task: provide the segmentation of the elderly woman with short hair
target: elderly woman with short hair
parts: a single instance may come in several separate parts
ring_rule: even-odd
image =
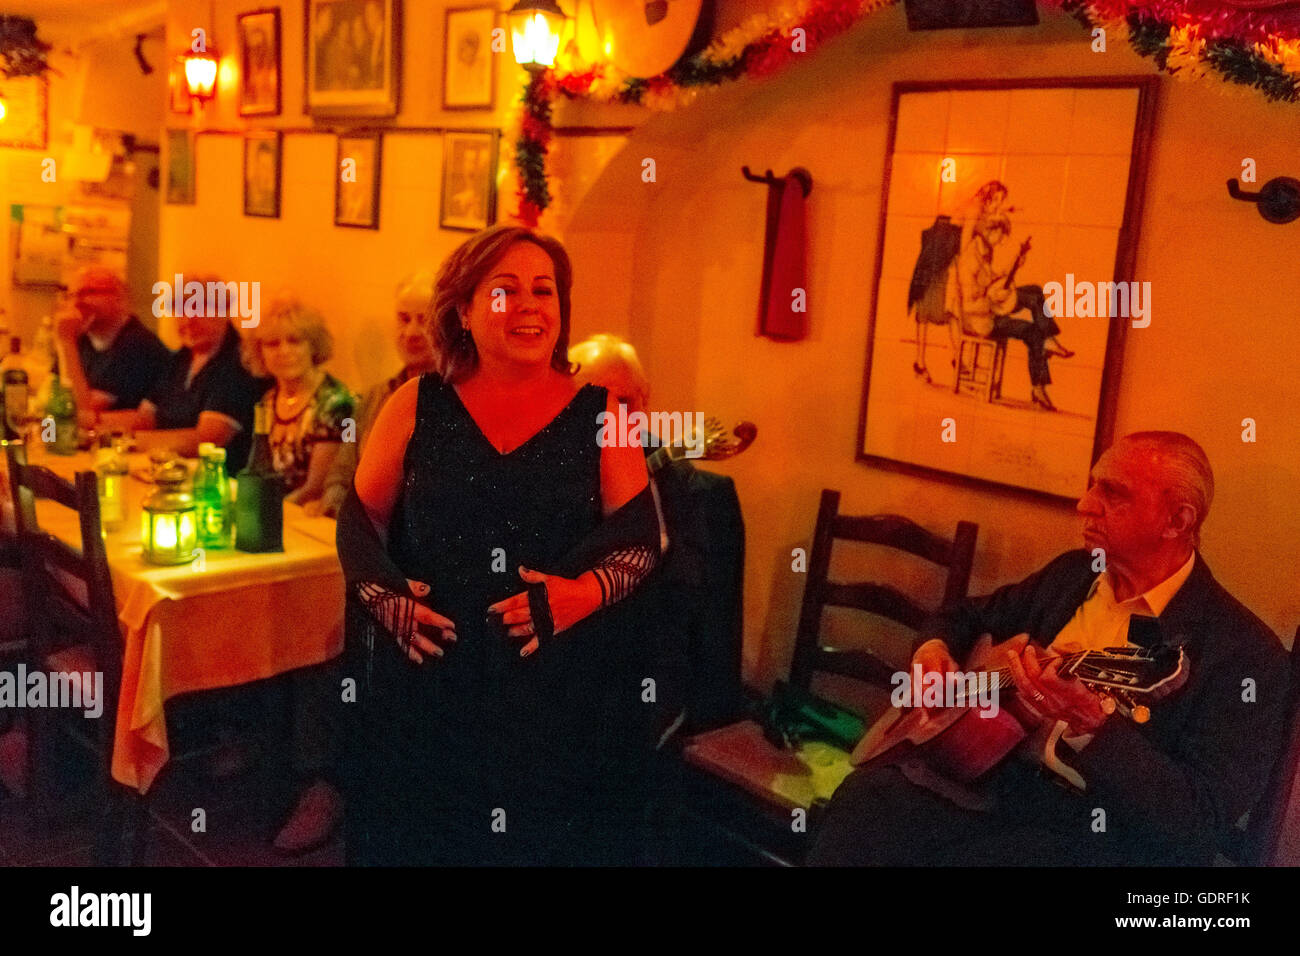
[[[255,375],[273,375],[274,383],[258,404],[271,414],[270,443],[275,470],[284,478],[288,502],[300,504],[321,497],[326,478],[343,441],[356,438],[344,432],[350,422],[355,426],[356,399],[346,386],[321,367],[332,355],[333,341],[321,314],[295,299],[282,299],[272,303],[258,325],[244,341],[243,362]]]

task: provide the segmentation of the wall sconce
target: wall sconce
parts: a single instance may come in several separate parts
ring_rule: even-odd
[[[566,16],[554,0],[519,0],[506,14],[511,31],[514,55],[518,64],[531,71],[544,70],[553,66]]]
[[[212,51],[198,53],[188,53],[183,56],[183,66],[186,85],[190,96],[202,103],[212,98],[215,93],[218,64],[217,58]]]

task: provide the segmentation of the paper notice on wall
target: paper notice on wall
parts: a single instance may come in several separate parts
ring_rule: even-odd
[[[62,271],[68,239],[63,229],[63,207],[26,204],[11,206],[11,245],[14,257],[13,270],[14,285],[58,285],[62,280]]]
[[[130,224],[130,207],[123,203],[72,204],[65,208],[64,228],[68,238],[68,254],[64,264],[63,276],[66,283],[79,269],[93,265],[111,269],[125,280]]]

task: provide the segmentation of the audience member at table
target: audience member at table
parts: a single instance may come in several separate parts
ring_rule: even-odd
[[[283,479],[287,493],[286,502],[300,504],[318,499],[324,490],[326,477],[344,442],[354,441],[356,399],[348,388],[321,366],[332,356],[333,340],[321,314],[295,299],[280,299],[270,305],[259,324],[243,339],[244,366],[258,377],[270,376],[274,383],[258,403],[267,410],[271,422],[270,443],[274,468]]]
[[[436,371],[437,355],[425,318],[433,293],[433,273],[422,270],[399,283],[396,300],[396,346],[403,364],[399,373],[371,389],[361,401],[356,417],[356,441],[344,443],[339,449],[325,482],[324,494],[318,499],[305,504],[304,509],[308,514],[334,517],[351,487],[358,462],[373,424],[381,407],[398,387],[413,377]]]
[[[343,712],[353,719],[348,766],[348,852],[353,862],[477,864],[595,862],[617,854],[630,829],[606,787],[634,729],[639,700],[619,678],[632,635],[613,631],[603,610],[634,591],[659,560],[659,523],[640,448],[597,444],[598,413],[617,409],[606,389],[576,385],[567,356],[572,270],[560,243],[521,227],[501,225],[470,237],[443,263],[431,312],[442,377],[424,376],[400,386],[381,410],[339,518],[339,551],[347,582],[349,668],[358,681],[358,701]]]
[[[244,466],[251,443],[254,406],[270,384],[253,376],[240,361],[240,335],[228,319],[220,315],[211,300],[204,314],[175,316],[182,348],[174,353],[164,374],[134,412],[109,412],[100,416],[99,428],[135,430],[137,442],[142,448],[167,447],[184,456],[195,457],[199,443],[208,442],[227,449],[227,469],[233,474]],[[192,281],[206,284],[220,281],[208,276],[194,276]]]
[[[169,366],[171,353],[155,334],[128,311],[127,288],[122,279],[113,271],[101,266],[90,266],[79,271],[55,312],[54,323],[61,374],[71,388],[80,411],[90,413],[136,408],[154,387]]]

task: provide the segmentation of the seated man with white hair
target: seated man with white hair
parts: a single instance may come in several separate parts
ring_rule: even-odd
[[[1098,459],[1077,509],[1082,517],[1085,548],[1064,553],[1024,580],[962,604],[935,618],[912,660],[925,674],[953,672],[982,635],[1029,642],[1004,659],[1016,685],[1012,713],[1031,735],[1021,751],[981,778],[965,806],[916,764],[867,765],[849,775],[834,794],[808,860],[815,865],[1208,865],[1239,818],[1257,802],[1282,744],[1289,682],[1286,655],[1276,635],[1217,582],[1197,548],[1213,496],[1214,483],[1209,461],[1197,442],[1175,431],[1147,431],[1124,436]],[[1185,685],[1151,704],[1149,722],[1131,721],[1076,679],[1060,674],[1062,653],[1129,644],[1182,649],[1190,668]]]
[[[396,294],[396,344],[399,357],[403,364],[398,374],[377,385],[365,394],[358,409],[356,442],[344,443],[335,457],[325,483],[324,496],[306,504],[303,509],[310,514],[323,514],[334,517],[351,487],[361,453],[379,411],[390,396],[407,380],[425,374],[435,373],[438,357],[426,316],[433,294],[434,274],[424,269],[407,277],[398,286]]]

